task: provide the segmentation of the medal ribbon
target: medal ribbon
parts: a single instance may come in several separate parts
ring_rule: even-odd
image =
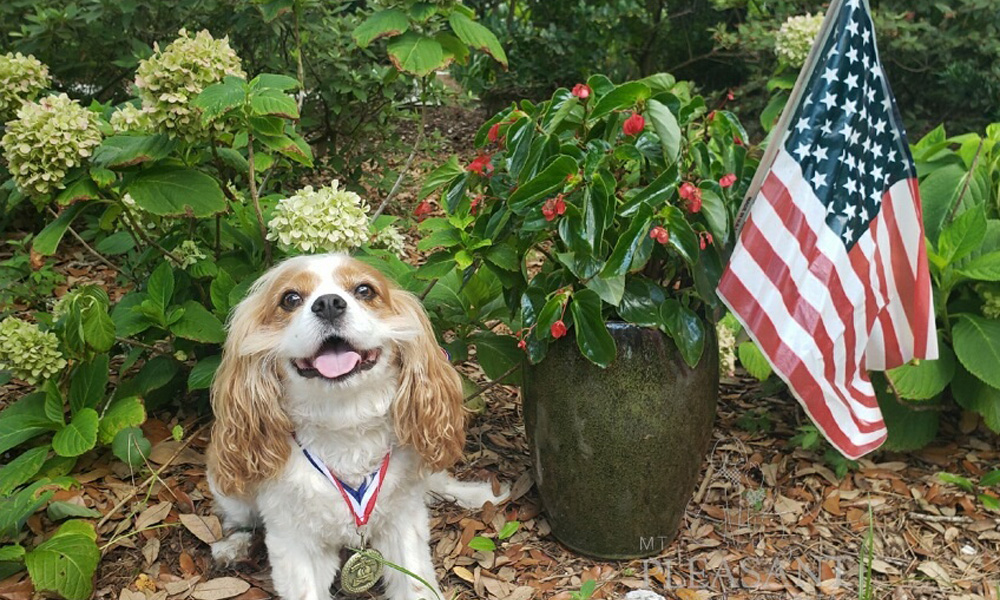
[[[355,519],[356,526],[360,527],[366,524],[373,510],[388,468],[391,452],[387,453],[377,470],[366,476],[357,489],[351,487],[342,481],[333,474],[323,461],[300,444],[303,453],[312,466],[337,488]]]

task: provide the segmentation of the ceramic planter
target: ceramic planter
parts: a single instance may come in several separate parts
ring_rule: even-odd
[[[659,553],[674,537],[693,491],[711,434],[718,394],[718,354],[714,337],[710,337],[700,363],[693,369],[686,365],[672,341],[658,330],[621,323],[608,323],[608,328],[618,347],[618,358],[605,370],[584,359],[570,335],[552,344],[542,363],[525,367],[523,390],[524,415],[536,482],[553,535],[562,543],[581,554],[610,559],[634,558]]]

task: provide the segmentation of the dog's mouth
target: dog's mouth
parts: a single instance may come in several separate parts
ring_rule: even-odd
[[[300,376],[307,378],[320,378],[331,381],[341,381],[357,373],[368,370],[375,366],[381,353],[381,349],[358,350],[345,340],[336,336],[332,336],[324,341],[315,355],[310,358],[299,358],[291,361]]]

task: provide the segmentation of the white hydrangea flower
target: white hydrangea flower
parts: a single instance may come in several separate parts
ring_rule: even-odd
[[[7,370],[15,377],[34,385],[53,376],[66,366],[66,362],[59,350],[59,340],[52,332],[43,332],[34,324],[13,317],[9,317],[0,322],[0,369]]]
[[[155,230],[158,226],[160,217],[146,211],[138,204],[130,194],[126,192],[121,199],[123,204],[128,208],[129,215],[138,227],[147,231]],[[126,223],[121,217],[118,221],[124,228]]]
[[[110,123],[116,134],[143,133],[148,133],[155,130],[155,126],[153,120],[154,111],[147,107],[137,107],[131,104],[127,104],[112,114],[110,118]]]
[[[808,14],[789,17],[782,25],[775,37],[775,53],[781,61],[793,67],[801,67],[805,61],[822,25],[823,14]]]
[[[80,105],[65,94],[43,98],[37,102],[25,102],[18,111],[16,119],[6,124],[6,133],[0,141],[11,174],[20,189],[26,194],[38,198],[64,188],[63,180],[70,169],[82,165],[84,161],[102,141],[96,114]]]
[[[370,245],[377,248],[382,248],[391,252],[400,258],[404,257],[405,238],[398,228],[393,225],[389,225],[374,234],[371,239]]]
[[[279,200],[268,226],[268,239],[277,241],[280,247],[287,251],[315,252],[345,251],[359,247],[368,241],[369,233],[368,206],[357,193],[339,189],[339,182],[335,179],[330,185],[316,190],[311,186],[307,186],[291,197]]]
[[[181,262],[177,265],[181,268],[186,268],[193,265],[202,260],[207,258],[207,254],[199,247],[197,243],[191,240],[185,240],[170,252]]]
[[[206,30],[202,30],[192,37],[182,28],[178,38],[162,50],[155,46],[153,56],[140,62],[136,73],[135,84],[151,124],[158,130],[189,141],[196,141],[206,135],[206,129],[202,123],[200,110],[190,104],[208,86],[221,81],[227,75],[246,77],[239,58],[229,44],[228,38],[216,39]],[[217,130],[222,130],[223,123],[215,123],[210,126]]]
[[[17,53],[0,54],[0,123],[14,117],[22,102],[34,100],[39,92],[47,88],[50,82],[50,78],[47,66],[37,60],[34,56]]]
[[[716,324],[717,335],[719,354],[720,372],[729,377],[735,376],[736,362],[736,344],[735,333],[732,327],[723,320]]]

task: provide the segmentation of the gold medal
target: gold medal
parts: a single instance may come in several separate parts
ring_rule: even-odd
[[[350,593],[359,593],[367,591],[375,585],[381,576],[383,568],[383,556],[373,548],[359,550],[351,555],[345,563],[341,573],[341,588]]]

